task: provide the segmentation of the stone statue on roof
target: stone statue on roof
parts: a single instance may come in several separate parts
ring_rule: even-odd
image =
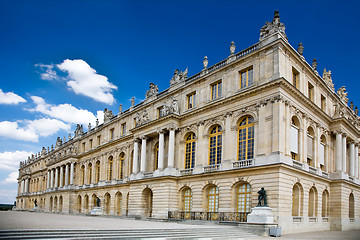
[[[77,124],[77,127],[75,131],[74,130],[75,137],[81,136],[84,132],[83,131],[83,126],[79,124]]]
[[[57,148],[61,146],[62,142],[61,138],[59,137],[57,137],[57,142],[56,140],[55,148]]]
[[[176,84],[184,81],[188,78],[187,73],[188,75],[188,68],[187,68],[183,71],[185,72],[180,71],[177,69],[175,70],[174,75],[170,81],[170,86],[176,85]]]
[[[104,110],[104,123],[109,122],[112,117],[114,117],[114,116],[111,110],[108,110],[106,107]]]
[[[346,90],[345,86],[343,86],[337,90],[337,93],[340,98],[340,100],[346,104],[348,103],[348,99],[347,97],[348,93],[344,91],[346,91]]]
[[[151,97],[156,96],[158,93],[158,86],[153,83],[150,83],[150,88],[151,89],[147,90],[146,95],[146,99],[150,98]]]
[[[323,74],[323,79],[328,86],[334,91],[335,91],[334,85],[332,81],[331,75],[331,71],[329,69],[328,73],[324,67]]]
[[[266,23],[260,30],[260,41],[277,32],[282,33],[287,40],[287,38],[285,32],[285,28],[284,24],[280,22],[279,11],[275,11],[274,13],[274,17],[272,22],[266,22]]]

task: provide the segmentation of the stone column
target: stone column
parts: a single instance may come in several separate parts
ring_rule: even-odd
[[[50,187],[50,171],[48,171],[47,174],[47,189],[51,188]]]
[[[21,183],[21,193],[24,193],[24,182],[26,181],[22,180]]]
[[[355,175],[355,146],[354,142],[351,142],[350,145],[350,154],[349,158],[350,156],[349,167],[349,172],[350,176],[354,177]]]
[[[145,172],[146,170],[146,149],[147,141],[147,137],[142,137],[141,154],[140,173],[141,172]]]
[[[74,162],[71,163],[70,172],[70,185],[73,185],[74,173]]]
[[[164,167],[164,131],[162,130],[160,131],[159,132],[159,143],[158,160],[158,169],[163,169]]]
[[[336,133],[336,152],[335,167],[335,171],[338,172],[342,171],[342,134],[340,133]]]
[[[169,140],[168,157],[168,168],[173,168],[174,166],[174,157],[175,151],[174,153],[175,147],[175,128],[170,128],[169,131]]]
[[[59,178],[59,169],[57,168],[55,168],[55,188],[59,187],[59,180],[58,182]]]
[[[54,169],[51,169],[51,174],[50,174],[51,176],[50,185],[52,189],[54,186]]]
[[[67,163],[65,166],[65,186],[68,186],[69,184],[69,166]]]
[[[359,178],[359,161],[358,154],[359,148],[358,150],[358,146],[356,143],[355,150],[355,154],[354,152],[355,156],[355,177],[358,178]]]
[[[347,169],[346,162],[346,149],[347,151],[346,144],[346,139],[347,135],[345,134],[343,134],[342,143],[342,171],[346,173]]]
[[[139,173],[138,172],[138,141],[139,140],[135,139],[134,144],[133,160],[133,174]]]
[[[59,186],[61,187],[65,186],[63,185],[64,177],[63,170],[63,166],[61,166],[60,169],[60,182]]]

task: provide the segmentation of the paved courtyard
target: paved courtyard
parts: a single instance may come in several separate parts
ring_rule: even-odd
[[[112,217],[97,217],[78,215],[69,215],[35,212],[24,212],[8,211],[6,212],[0,212],[0,230],[29,229],[52,229],[75,230],[140,230],[137,232],[141,233],[141,230],[162,229],[167,229],[171,230],[180,229],[193,229],[212,230],[216,229],[220,232],[234,231],[235,228],[230,226],[222,226],[211,224],[204,224],[200,225],[180,223],[124,219]],[[353,230],[351,231],[345,231],[341,232],[337,231],[333,231],[309,233],[293,234],[283,235],[280,239],[306,239],[347,240],[360,239],[360,230]],[[275,239],[271,237],[263,237],[255,236],[250,234],[245,237],[235,239]]]

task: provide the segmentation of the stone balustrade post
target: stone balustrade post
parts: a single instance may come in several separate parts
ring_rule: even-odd
[[[145,172],[146,170],[146,163],[147,165],[146,158],[146,153],[147,141],[147,137],[142,137],[141,153],[141,157],[140,170],[141,172]]]

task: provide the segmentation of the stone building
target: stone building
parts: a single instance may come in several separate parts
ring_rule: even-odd
[[[331,72],[324,69],[323,76],[318,73],[315,59],[310,65],[302,55],[303,49],[301,43],[296,50],[288,43],[284,25],[281,21],[276,11],[274,19],[261,28],[259,42],[240,52],[235,52],[235,44],[231,42],[229,58],[209,67],[207,56],[203,61],[204,69],[189,78],[187,69],[183,71],[176,70],[170,81],[170,87],[162,92],[152,82],[144,101],[124,111],[120,107],[117,116],[105,108],[104,123],[88,129],[86,133],[78,124],[74,137],[70,136],[68,140],[58,138],[55,147],[45,149],[20,164],[18,183],[17,209],[32,210],[36,199],[39,211],[90,214],[99,197],[103,214],[133,217],[172,218],[237,221],[246,222],[248,213],[257,205],[258,190],[263,186],[267,192],[268,204],[274,216],[274,222],[280,225],[284,232],[292,232],[322,230],[342,230],[360,227],[359,145],[360,121],[357,108],[349,104],[344,86],[336,92],[331,77]]]

